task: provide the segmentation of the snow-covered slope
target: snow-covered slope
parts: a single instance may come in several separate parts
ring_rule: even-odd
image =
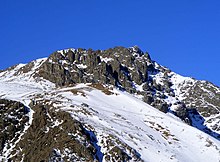
[[[178,161],[183,162],[187,161],[192,162],[205,161],[220,162],[220,142],[207,134],[182,122],[180,119],[171,114],[166,114],[161,112],[132,95],[112,87],[95,84],[78,84],[72,87],[60,88],[55,88],[54,84],[42,79],[38,82],[29,75],[13,76],[22,65],[19,65],[11,71],[1,73],[0,88],[2,98],[19,101],[27,105],[32,101],[41,102],[45,102],[45,105],[52,105],[54,111],[65,111],[71,114],[72,118],[77,120],[82,123],[88,132],[92,133],[97,139],[96,147],[100,150],[96,157],[101,161],[120,161],[117,155],[117,151],[113,152],[113,148],[118,147],[128,156],[131,161],[137,160],[138,161],[160,162]],[[54,120],[54,125],[47,127],[47,133],[52,129],[61,125],[63,121]],[[14,146],[7,151],[3,151],[2,158],[12,157],[11,153],[15,147]],[[66,155],[65,149],[54,148],[60,156],[62,160]],[[30,111],[30,125],[32,120],[33,111]],[[23,131],[22,135],[26,133]]]
[[[62,92],[62,90],[52,99],[61,101],[61,104],[55,105],[56,107],[71,113],[73,117],[84,123],[93,127],[103,154],[108,154],[107,143],[105,142],[109,135],[113,135],[122,142],[135,149],[140,156],[144,161],[159,161],[163,162],[168,161],[188,161],[192,162],[203,161],[220,161],[220,142],[206,134],[182,122],[174,116],[165,114],[143,102],[129,94],[115,89],[111,91],[112,95],[107,95],[103,92],[85,85],[77,85],[74,90],[80,89],[84,95],[74,95],[70,92]],[[81,109],[88,112],[86,113],[79,113]],[[82,104],[89,106],[83,107]],[[74,108],[70,107],[74,104]],[[208,156],[212,153],[212,157]]]
[[[209,82],[205,81],[199,81],[189,77],[184,77],[177,74],[173,72],[169,73],[170,79],[171,84],[172,82],[172,88],[175,95],[176,96],[170,96],[166,99],[167,103],[171,105],[170,109],[175,112],[178,107],[175,103],[179,101],[183,101],[189,109],[190,108],[196,108],[199,113],[198,115],[203,118],[201,119],[197,118],[197,119],[193,119],[191,120],[195,120],[191,122],[195,122],[198,120],[197,123],[193,123],[196,127],[199,123],[204,126],[201,129],[201,125],[197,127],[202,130],[203,128],[208,129],[213,130],[213,133],[209,133],[211,134],[215,137],[219,139],[220,139],[220,106],[219,108],[220,100],[220,89]],[[160,75],[155,75],[156,80],[161,80]]]

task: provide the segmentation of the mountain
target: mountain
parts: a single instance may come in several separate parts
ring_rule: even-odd
[[[192,162],[207,161],[220,162],[220,88],[209,82],[181,76],[164,67],[152,60],[149,54],[135,46],[130,48],[120,47],[111,48],[106,50],[79,49],[67,49],[54,52],[47,58],[35,60],[27,64],[19,64],[0,72],[0,109],[1,113],[0,124],[0,161],[118,161],[142,161],[151,162],[188,161]]]

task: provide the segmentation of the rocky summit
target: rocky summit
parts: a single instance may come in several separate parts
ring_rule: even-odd
[[[172,161],[189,162],[207,161],[220,162],[220,88],[209,82],[181,76],[152,60],[149,54],[136,46],[130,48],[116,47],[105,50],[97,50],[80,48],[59,50],[53,53],[47,58],[38,59],[26,64],[19,64],[0,72],[0,109],[1,113],[0,124],[0,161],[22,161],[26,162],[45,161],[55,162],[60,161],[122,161],[168,162]]]

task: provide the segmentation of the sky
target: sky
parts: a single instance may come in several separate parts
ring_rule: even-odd
[[[21,0],[17,1],[7,0],[0,0],[0,46],[1,58],[0,69],[4,69],[10,66],[20,63],[26,63],[38,58],[46,57],[56,50],[68,48],[83,48],[106,49],[118,46],[130,47],[136,45],[140,47],[144,52],[147,51],[153,60],[179,74],[209,81],[220,86],[220,0],[165,0],[65,0]]]

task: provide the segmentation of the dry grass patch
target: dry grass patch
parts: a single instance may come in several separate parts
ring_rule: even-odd
[[[107,95],[113,95],[114,93],[109,90],[113,90],[107,87],[105,87],[101,84],[97,83],[93,83],[90,85],[89,86],[97,89],[100,90]]]
[[[86,94],[82,91],[79,89],[71,89],[73,90],[69,90],[75,95],[79,95],[79,94],[83,96],[84,97],[86,97]]]

